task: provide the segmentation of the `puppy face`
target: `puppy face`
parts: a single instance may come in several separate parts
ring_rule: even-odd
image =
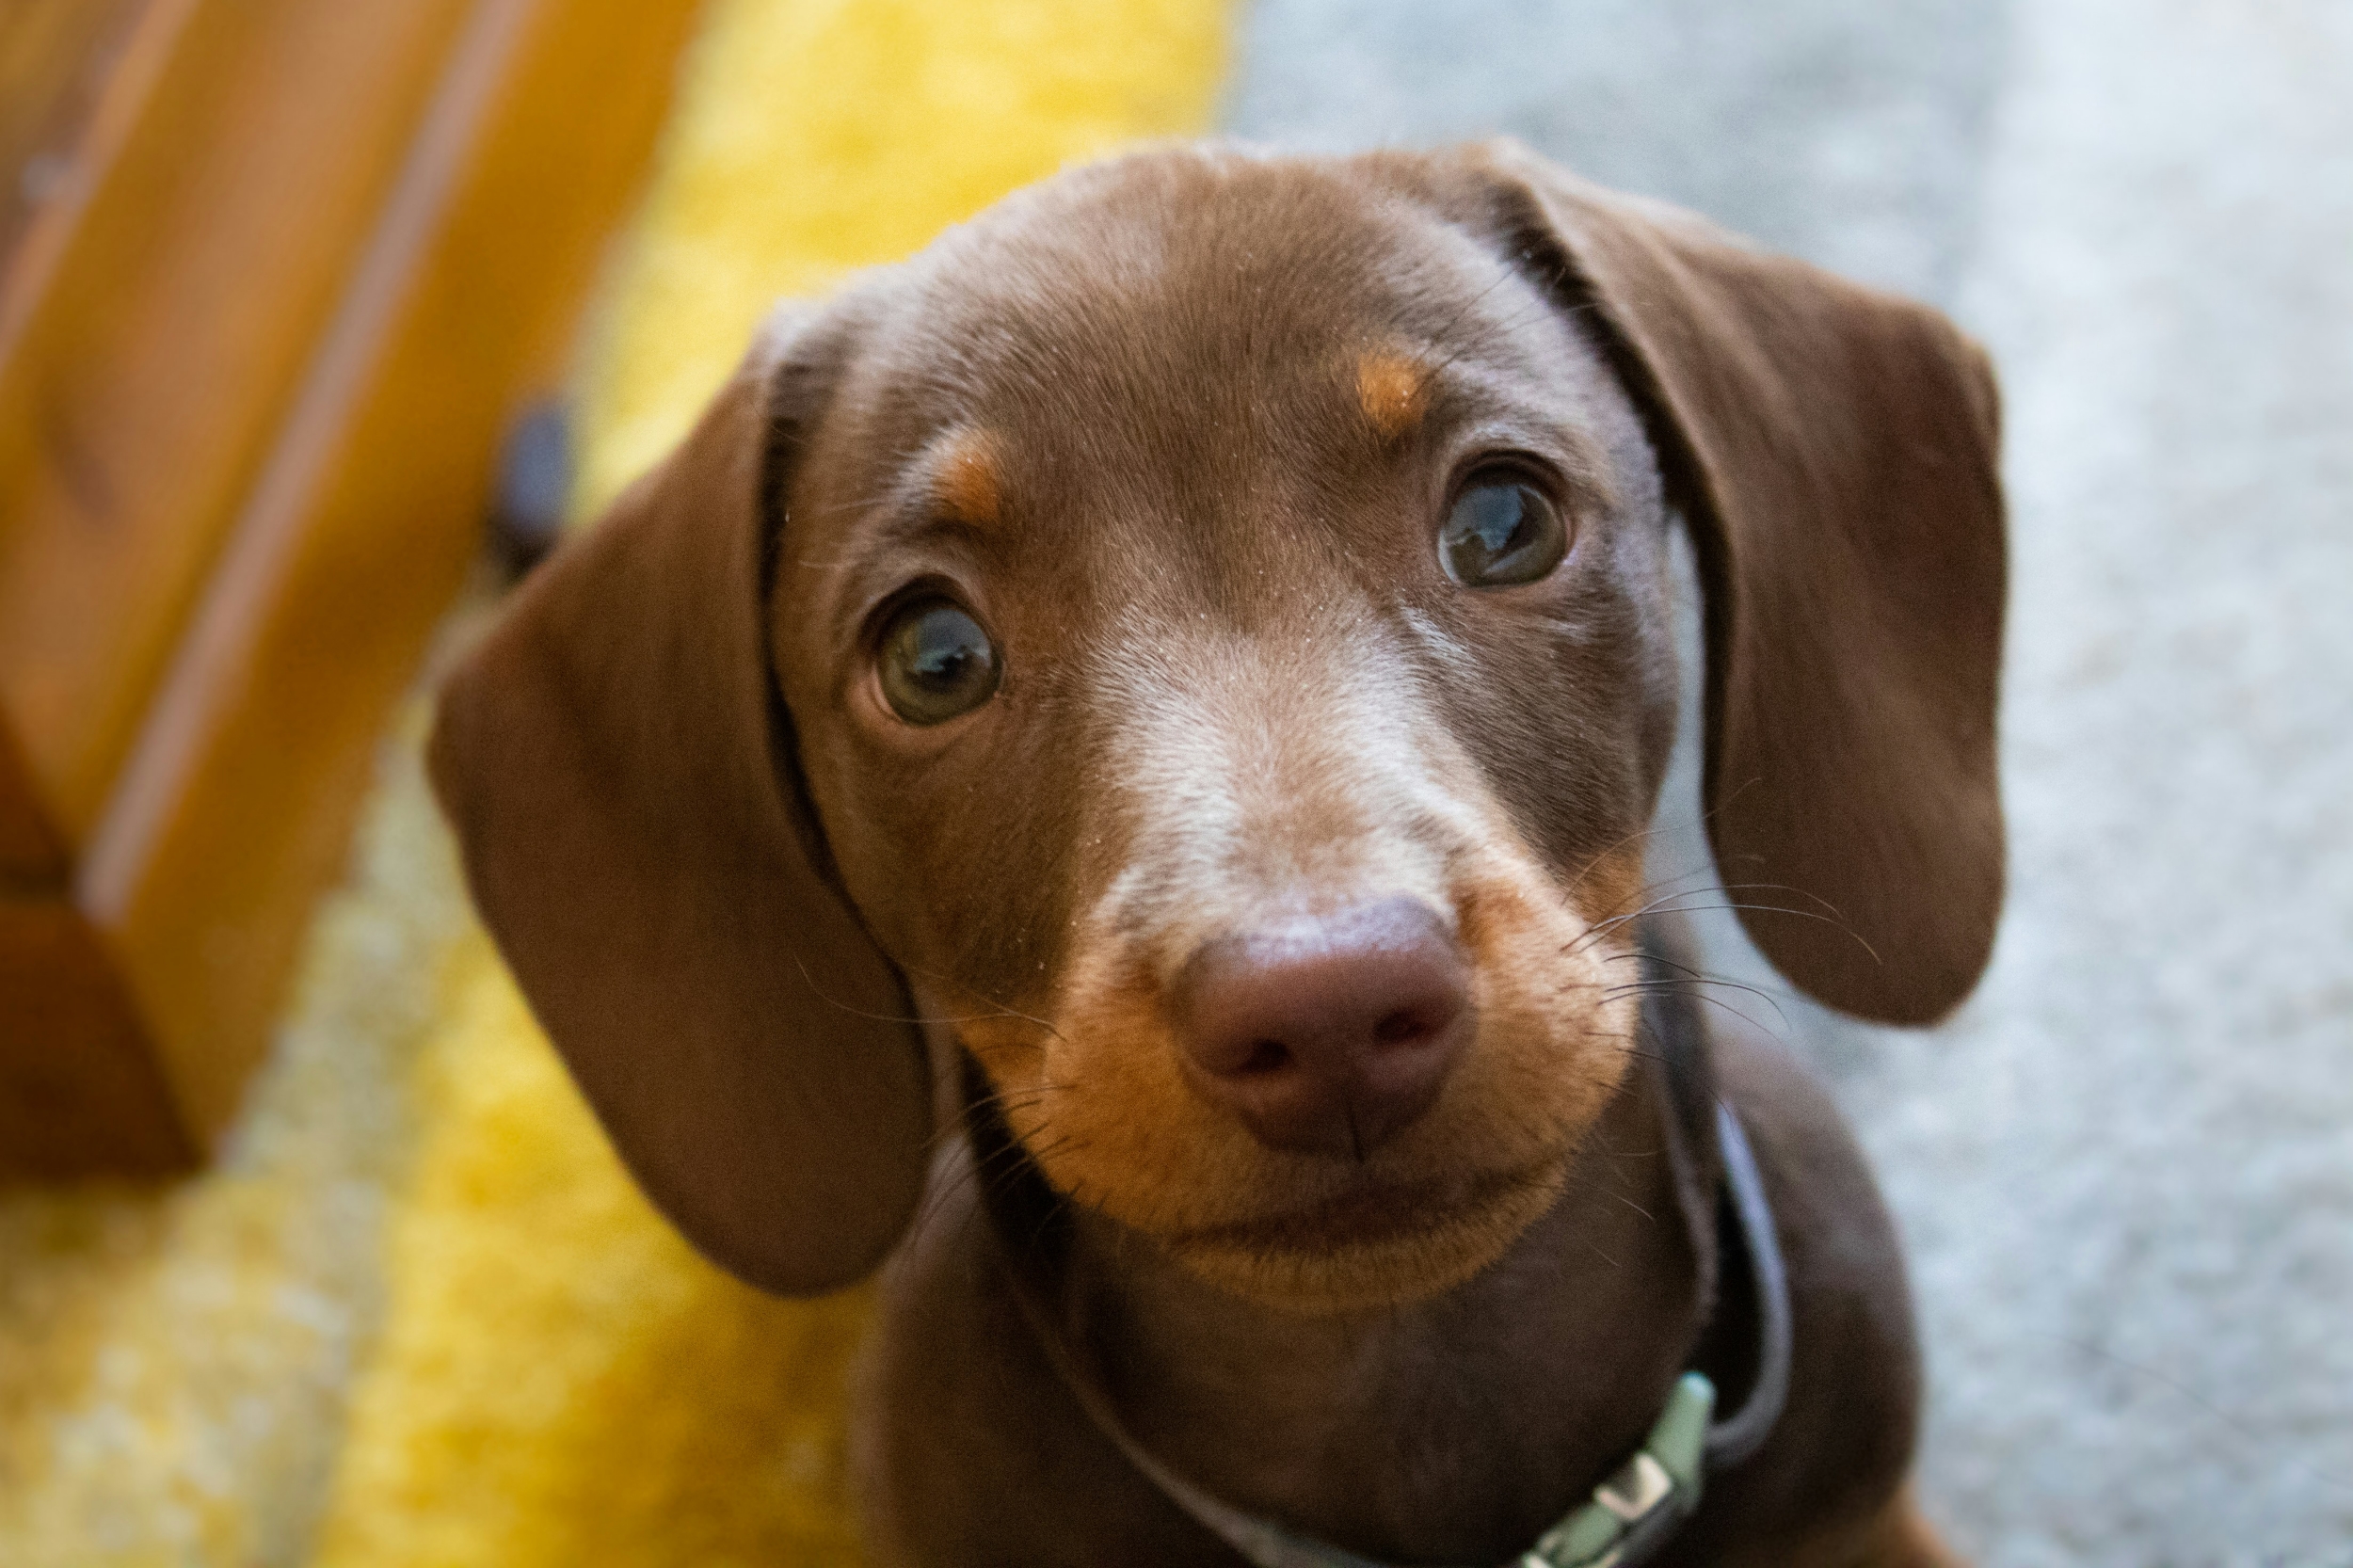
[[[1550,1202],[1567,1156],[1619,1083],[1635,1045],[1629,910],[1674,717],[1658,478],[1637,417],[1578,325],[1513,255],[1367,182],[1305,180],[1238,155],[1209,153],[1109,166],[1010,201],[839,307],[856,341],[777,505],[770,648],[826,844],[871,934],[984,1070],[1006,1121],[1048,1181],[1239,1293],[1304,1311],[1414,1298],[1457,1283],[1497,1257]],[[1427,1104],[1375,1145],[1339,1152],[1273,1143],[1205,1084],[1185,1043],[1184,990],[1206,951],[1393,905],[1420,910],[1462,977],[1465,1036]]]

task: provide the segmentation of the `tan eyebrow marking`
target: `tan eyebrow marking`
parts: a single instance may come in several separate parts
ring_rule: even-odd
[[[993,439],[984,432],[966,432],[954,437],[936,467],[935,484],[940,504],[959,520],[979,527],[991,526],[1000,520],[1002,504],[1002,488]]]
[[[1395,440],[1421,414],[1425,402],[1426,377],[1420,366],[1402,353],[1385,348],[1369,350],[1359,358],[1356,368],[1356,391],[1363,411],[1385,440]]]

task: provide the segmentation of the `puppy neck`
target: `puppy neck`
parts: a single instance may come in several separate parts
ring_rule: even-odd
[[[1379,1560],[1506,1559],[1555,1520],[1575,1494],[1641,1437],[1665,1386],[1686,1364],[1705,1320],[1712,1253],[1679,1197],[1664,1075],[1648,1060],[1639,1064],[1566,1165],[1561,1198],[1497,1263],[1459,1287],[1413,1304],[1310,1316],[1253,1304],[1196,1278],[1155,1242],[1092,1210],[1073,1213],[1054,1299],[1062,1334],[1098,1372],[1124,1425],[1160,1461],[1224,1500]]]

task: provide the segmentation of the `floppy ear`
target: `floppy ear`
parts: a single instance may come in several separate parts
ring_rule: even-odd
[[[853,1281],[875,1266],[909,1222],[925,1172],[930,1084],[902,983],[828,877],[822,840],[797,787],[792,728],[766,664],[762,587],[765,502],[831,379],[822,354],[772,326],[676,453],[527,579],[494,629],[444,685],[429,755],[434,784],[458,836],[474,899],[532,1005],[643,1189],[697,1247],[746,1281],[787,1293],[815,1292]]]
[[[1719,866],[1752,937],[1787,978],[1828,1005],[1880,1022],[1925,1025],[1949,1011],[1975,985],[1990,952],[2003,892],[2004,843],[1996,772],[1995,712],[2006,577],[1995,386],[1985,355],[1938,312],[1752,248],[1686,212],[1606,192],[1506,142],[1472,155],[1518,198],[1521,235],[1599,317],[1693,536],[1707,602],[1705,808]]]

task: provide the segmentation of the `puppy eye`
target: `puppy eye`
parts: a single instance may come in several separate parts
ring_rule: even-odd
[[[1456,498],[1440,531],[1440,552],[1448,573],[1462,585],[1474,588],[1517,584],[1537,581],[1551,571],[1566,554],[1566,526],[1550,500],[1529,483],[1506,474],[1475,479]]]
[[[892,711],[907,724],[934,726],[975,709],[990,697],[999,685],[1000,663],[997,648],[974,618],[952,602],[936,599],[916,601],[896,612],[885,628],[878,649],[878,676],[882,691]]]

